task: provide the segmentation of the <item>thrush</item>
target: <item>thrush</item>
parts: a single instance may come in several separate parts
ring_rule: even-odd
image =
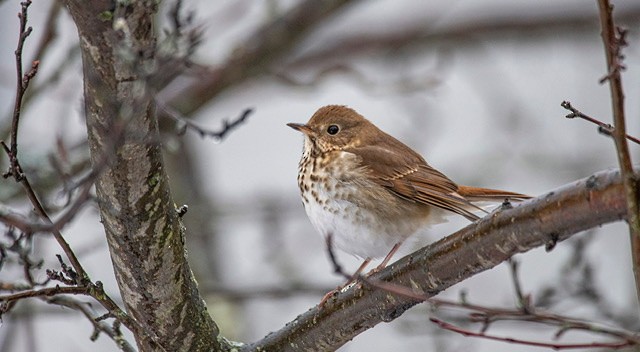
[[[317,232],[326,237],[331,235],[333,245],[342,250],[365,260],[359,270],[364,269],[371,259],[385,257],[378,269],[385,266],[402,243],[408,238],[433,223],[440,222],[447,213],[460,215],[471,221],[479,220],[477,213],[482,211],[474,202],[485,201],[522,200],[530,197],[524,194],[492,189],[458,185],[428,164],[422,156],[395,138],[384,132],[354,110],[346,106],[330,105],[319,109],[306,124],[288,123],[290,127],[304,134],[303,154],[300,161],[297,180],[306,213]]]

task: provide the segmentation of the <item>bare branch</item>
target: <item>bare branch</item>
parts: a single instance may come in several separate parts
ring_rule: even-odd
[[[602,34],[608,71],[607,78],[610,89],[614,122],[613,138],[615,142],[619,165],[625,190],[626,201],[629,215],[628,220],[632,254],[632,264],[636,286],[636,295],[640,301],[640,194],[638,186],[638,179],[634,172],[626,138],[624,102],[624,95],[622,85],[621,72],[624,68],[623,61],[622,48],[627,45],[625,37],[626,31],[616,27],[612,15],[613,7],[608,0],[598,0]]]
[[[16,88],[16,94],[13,113],[11,129],[11,139],[10,146],[7,146],[4,141],[0,141],[9,158],[10,164],[10,170],[2,176],[5,178],[11,176],[18,182],[22,179],[22,171],[17,160],[18,156],[18,130],[20,118],[23,97],[30,82],[37,72],[39,61],[34,61],[31,68],[27,73],[23,74],[22,59],[23,49],[25,41],[32,31],[32,27],[27,27],[28,13],[28,8],[31,4],[31,0],[27,0],[21,3],[21,11],[18,15],[20,21],[19,28],[19,35],[17,47],[15,51],[16,63],[16,73],[17,77]]]
[[[60,294],[87,295],[89,290],[85,287],[69,286],[60,286],[56,285],[55,287],[51,287],[40,289],[26,290],[15,293],[14,294],[0,295],[0,301],[6,302],[10,302],[26,298],[43,297],[48,296],[52,296]]]
[[[231,85],[240,83],[248,78],[267,72],[270,64],[276,59],[282,56],[310,30],[316,25],[346,5],[357,2],[353,0],[306,0],[301,2],[287,13],[257,29],[255,33],[249,36],[250,39],[234,50],[233,54],[223,66],[205,72],[197,81],[181,90],[168,104],[187,116],[191,115],[223,90]]]
[[[512,276],[512,281],[514,285],[517,300],[519,306],[524,312],[528,313],[532,311],[531,303],[529,297],[524,295],[522,288],[519,278],[518,271],[518,261],[511,257],[508,261],[509,262]]]
[[[430,318],[430,321],[436,324],[441,328],[467,336],[478,337],[493,340],[531,346],[551,348],[556,350],[567,349],[601,348],[619,349],[637,344],[631,341],[611,342],[610,343],[604,342],[565,344],[559,343],[543,342],[506,337],[501,337],[487,334],[483,332],[475,332],[465,329],[456,326],[435,318]]]
[[[216,131],[210,130],[200,126],[191,120],[181,115],[179,112],[167,105],[157,102],[160,109],[169,117],[183,126],[179,128],[179,134],[184,134],[188,128],[197,132],[202,138],[209,137],[213,138],[217,142],[221,141],[227,134],[235,129],[245,122],[249,115],[253,112],[253,108],[248,108],[243,111],[242,114],[235,119],[230,121],[226,119],[223,120],[223,127]]]
[[[112,339],[122,351],[129,352],[135,352],[136,350],[123,336],[119,326],[119,320],[115,320],[112,326],[110,326],[101,320],[111,317],[109,313],[99,317],[95,317],[95,313],[91,308],[89,304],[65,297],[56,296],[51,298],[46,299],[47,303],[68,307],[81,312],[92,324],[94,328],[94,332],[91,338],[94,342],[98,337],[99,333],[104,333]]]
[[[551,237],[561,241],[580,231],[602,224],[626,218],[626,209],[622,181],[618,171],[608,171],[596,174],[534,199],[525,201],[516,207],[493,213],[449,236],[401,259],[370,278],[424,292],[426,297],[431,297],[454,284],[462,281],[475,274],[491,268],[514,255],[546,244]],[[292,343],[297,349],[322,350],[335,350],[358,334],[383,321],[391,321],[422,301],[365,285],[357,285],[339,293],[326,303],[322,309],[316,307],[301,315],[282,329],[247,347],[245,351],[260,349],[286,351],[292,350]],[[341,331],[338,337],[334,331]]]
[[[608,136],[612,136],[615,129],[613,125],[605,123],[597,119],[583,113],[574,107],[572,105],[569,101],[563,101],[561,104],[562,107],[572,112],[564,117],[571,119],[578,117],[595,124],[599,127],[599,132]],[[640,144],[640,139],[637,138],[628,134],[625,134],[626,138],[631,141],[637,144]]]

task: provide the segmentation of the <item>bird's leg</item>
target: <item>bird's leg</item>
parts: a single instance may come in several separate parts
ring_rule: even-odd
[[[370,275],[375,273],[385,268],[393,256],[401,246],[402,242],[399,242],[394,245],[389,252],[378,266],[370,271],[367,275]]]
[[[363,262],[358,268],[354,274],[352,275],[350,280],[344,285],[345,287],[356,280],[368,265],[370,263],[371,259],[372,258],[366,258]]]
[[[360,275],[364,270],[370,262],[371,260],[370,258],[366,258],[358,268],[356,271],[345,284],[339,286],[335,289],[328,292],[323,296],[319,304],[321,308],[327,300],[335,294],[339,292],[346,287],[347,287],[355,281],[357,280]]]
[[[359,278],[361,274],[370,262],[372,258],[366,258],[356,271],[350,278],[346,283],[327,293],[323,296],[319,304],[319,307],[323,307],[327,300],[334,295],[339,292],[346,287],[347,287]],[[378,266],[370,271],[367,276],[371,275],[385,268],[393,256],[401,246],[402,242],[399,242],[394,245],[389,252]],[[359,286],[361,283],[358,283]]]

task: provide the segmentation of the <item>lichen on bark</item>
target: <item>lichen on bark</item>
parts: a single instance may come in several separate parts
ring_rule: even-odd
[[[184,229],[174,207],[164,167],[152,92],[146,81],[147,68],[154,67],[155,38],[153,27],[156,5],[156,1],[117,2],[111,19],[98,20],[98,15],[111,10],[112,1],[95,1],[67,0],[65,3],[77,26],[80,38],[83,62],[85,105],[87,130],[93,168],[98,174],[96,181],[96,193],[114,270],[127,312],[141,325],[141,331],[133,331],[141,351],[159,350],[153,343],[159,343],[165,351],[209,351],[224,348],[218,339],[218,328],[208,314],[186,259],[184,244]]]

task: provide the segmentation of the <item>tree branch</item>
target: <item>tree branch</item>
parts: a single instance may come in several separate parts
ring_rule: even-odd
[[[578,117],[592,123],[597,125],[599,132],[608,136],[612,136],[615,129],[613,125],[605,123],[595,118],[585,114],[577,109],[568,101],[563,101],[561,104],[562,107],[572,112],[564,117],[571,119]],[[637,138],[628,134],[625,134],[625,137],[629,140],[637,144],[640,144],[640,140]]]
[[[191,115],[223,90],[233,84],[238,84],[249,78],[266,72],[270,64],[276,59],[282,56],[308,32],[316,25],[340,9],[345,5],[356,2],[355,0],[305,0],[282,16],[263,26],[250,36],[248,40],[239,47],[233,50],[233,54],[223,66],[206,72],[193,83],[181,90],[167,105],[171,106],[186,116]]]
[[[461,328],[436,318],[430,318],[430,321],[434,323],[443,329],[461,334],[465,336],[477,337],[486,339],[530,346],[543,347],[556,350],[571,349],[601,348],[612,349],[620,349],[626,347],[635,345],[636,343],[632,341],[602,342],[580,343],[562,343],[544,342],[529,340],[507,337],[502,337],[488,334],[484,332],[473,332],[473,331]]]
[[[624,68],[622,61],[622,48],[627,45],[625,38],[626,31],[615,26],[612,13],[613,7],[608,0],[598,0],[603,40],[607,64],[608,73],[606,78],[609,82],[615,128],[612,133],[614,139],[625,192],[626,201],[629,215],[627,219],[629,227],[632,255],[632,263],[636,286],[636,294],[640,302],[640,214],[639,209],[640,196],[637,177],[634,173],[626,137],[624,106],[624,95],[622,85],[621,72]]]
[[[88,295],[88,291],[87,287],[71,286],[57,286],[39,289],[27,290],[22,291],[12,294],[0,295],[0,301],[7,302],[11,302],[19,300],[26,298],[39,297],[52,296],[60,294]]]
[[[68,298],[70,297],[63,297],[57,296],[47,300],[48,303],[68,307],[72,309],[80,311],[92,324],[94,327],[94,331],[91,337],[92,341],[97,340],[99,333],[104,333],[112,339],[123,352],[135,352],[135,348],[126,341],[119,328],[119,320],[115,320],[112,326],[109,325],[102,321],[101,317],[95,317],[95,314],[89,304]]]
[[[246,121],[249,116],[253,112],[253,108],[247,108],[236,118],[230,121],[226,119],[223,120],[223,126],[218,130],[207,129],[197,124],[191,120],[183,116],[176,110],[159,102],[157,102],[158,107],[169,117],[179,124],[178,134],[183,135],[189,128],[199,134],[201,138],[207,137],[211,137],[214,141],[219,142],[229,133],[234,130]]]
[[[606,223],[627,218],[623,184],[618,170],[601,172],[563,187],[538,198],[526,201],[519,206],[494,213],[470,225],[447,237],[405,257],[370,278],[403,286],[427,297],[432,297],[443,290],[480,272],[490,269],[514,255],[544,245],[561,241],[580,231]],[[265,350],[292,351],[297,350],[335,350],[362,332],[381,322],[393,320],[421,301],[366,285],[357,285],[328,299],[322,310],[316,307],[301,315],[282,329],[245,348],[244,351]]]

